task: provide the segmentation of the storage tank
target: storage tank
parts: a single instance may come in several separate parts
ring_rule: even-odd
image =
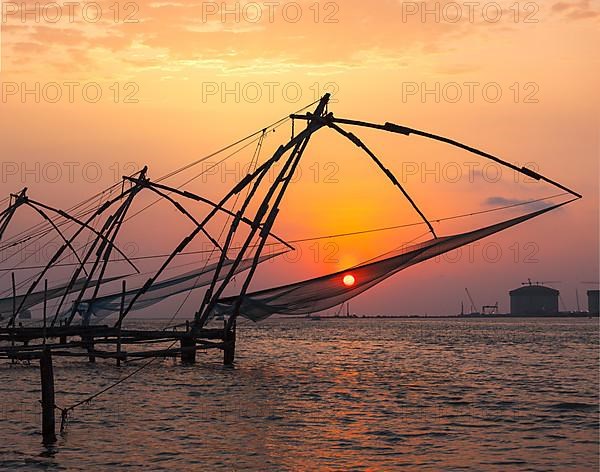
[[[559,291],[551,288],[540,285],[527,285],[511,291],[510,292],[510,306],[511,314],[516,315],[538,315],[557,314],[559,310]]]

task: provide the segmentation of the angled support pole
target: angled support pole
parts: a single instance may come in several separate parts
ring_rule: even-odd
[[[299,134],[285,146],[281,146],[276,152],[273,157],[262,164],[244,178],[226,194],[191,233],[181,241],[175,249],[167,258],[151,278],[148,279],[145,283],[130,301],[127,307],[116,322],[120,323],[129,312],[139,297],[147,291],[157,279],[171,263],[177,255],[183,251],[194,239],[202,230],[205,225],[220,211],[224,208],[225,204],[235,195],[239,193],[243,190],[259,175],[267,170],[283,156],[288,150],[292,148],[299,142],[305,138],[307,134],[312,134],[313,130],[306,130]]]
[[[106,241],[105,245],[110,245],[110,241],[109,237],[118,215],[126,204],[130,196],[134,191],[134,186],[129,189],[125,190],[118,196],[108,201],[87,220],[88,225],[94,217],[101,214],[108,209],[115,203],[123,198],[127,197],[127,201],[123,202],[114,214],[109,216],[100,231],[98,237],[96,237],[90,246],[83,260],[83,264],[86,264],[93,254],[96,247],[101,242]],[[82,271],[82,265],[79,265],[72,275],[71,279],[56,309],[51,325],[54,326],[67,296],[71,291]],[[97,251],[93,268],[90,270],[85,289],[87,288],[100,260],[102,246]],[[71,316],[71,320],[74,316],[77,309],[77,305],[81,300],[82,294],[73,305]],[[50,267],[56,259],[56,255],[50,262],[47,267]],[[84,229],[80,228],[81,232]]]
[[[213,208],[217,208],[218,204],[204,197],[198,195],[189,191],[185,191],[156,182],[148,181],[147,185],[153,188],[176,194],[185,198],[204,203]],[[295,248],[280,237],[274,234],[269,235],[291,250]],[[236,213],[233,212],[222,206],[218,210],[232,217],[236,217]],[[248,218],[242,216],[241,221],[249,226],[253,226],[255,223]],[[131,177],[126,179],[131,180]]]
[[[107,233],[107,239],[109,234],[109,244],[103,240],[100,245],[96,254],[96,258],[84,285],[75,301],[72,311],[67,321],[69,326],[75,316],[77,307],[83,298],[85,292],[90,284],[92,277],[102,258],[102,263],[97,282],[95,285],[93,294],[90,300],[94,301],[100,289],[105,273],[107,267],[110,260],[111,251],[126,215],[137,194],[141,191],[142,187],[138,185],[134,187],[133,191],[129,194],[127,198],[115,213],[112,223]],[[140,173],[141,180],[145,179],[146,167]]]
[[[254,220],[256,224],[251,230],[234,261],[229,267],[228,273],[213,293],[214,284],[208,292],[195,323],[196,327],[200,328],[205,325],[223,292],[235,274],[237,268],[243,259],[260,226],[264,225],[260,233],[260,241],[255,251],[252,265],[245,279],[239,300],[242,299],[252,279],[268,236],[271,231],[279,210],[279,205],[292,178],[302,155],[313,133],[314,133],[326,125],[317,120],[307,125],[306,129],[290,140],[286,145],[279,148],[269,162],[275,159],[279,160],[287,151],[293,149],[291,155],[286,161],[275,182],[271,185],[258,209]],[[323,114],[330,97],[327,93],[321,100],[313,115],[319,118]],[[230,330],[237,316],[236,309],[227,322],[226,331]],[[245,209],[261,181],[257,181],[244,204]],[[274,202],[270,203],[274,196]]]
[[[7,208],[0,215],[2,223],[0,225],[0,242],[9,224],[17,209],[26,202],[27,196],[26,197],[27,188],[23,188],[18,194],[10,194],[11,202]]]
[[[91,215],[86,221],[82,221],[72,216],[65,212],[28,198],[28,203],[58,214],[63,217],[78,224],[80,228],[68,239],[68,243],[63,244],[54,254],[41,272],[30,286],[21,301],[21,304],[17,310],[18,311],[22,308],[27,298],[33,293],[35,289],[45,276],[48,271],[60,258],[65,251],[82,232],[87,229],[95,233],[101,239],[105,239],[102,234],[90,226],[93,219],[105,212],[110,206],[130,192],[130,189],[106,202]],[[81,270],[78,270],[73,276],[69,285],[65,290],[65,297],[68,292],[77,279]],[[120,249],[114,248],[121,254],[122,254],[132,267],[139,273],[138,269]],[[62,300],[58,310],[51,323],[51,327],[55,324],[60,308],[65,301]],[[14,321],[11,317],[7,326],[11,326]],[[85,265],[86,258],[81,262]]]
[[[393,133],[409,136],[412,134],[448,144],[493,161],[499,164],[536,180],[542,180],[578,198],[582,198],[582,195],[563,185],[540,174],[526,167],[519,167],[513,164],[486,152],[449,138],[408,127],[388,122],[381,124],[357,120],[339,118],[331,116],[331,122],[339,124],[344,124],[380,130]],[[310,119],[305,115],[290,115],[295,119]]]
[[[331,121],[326,118],[327,126],[336,131],[340,134],[348,139],[370,156],[375,163],[379,167],[392,183],[395,186],[399,189],[414,209],[426,224],[433,236],[437,240],[437,236],[431,222],[429,221],[413,199],[400,183],[393,173],[389,169],[385,167],[380,159],[366,146],[362,140],[352,133],[346,131]]]

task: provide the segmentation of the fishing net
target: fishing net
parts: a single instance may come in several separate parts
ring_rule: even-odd
[[[214,263],[172,278],[154,284],[135,301],[131,310],[139,310],[150,306],[178,294],[206,286],[211,283],[218,263]],[[83,300],[78,307],[77,312],[84,317],[93,317],[97,319],[103,319],[115,313],[119,313],[123,295],[122,291],[98,297],[94,300]],[[235,271],[236,274],[251,268],[253,261],[252,257],[241,261]],[[126,308],[140,289],[139,287],[125,292],[124,299]],[[223,279],[228,274],[228,267],[232,265],[233,260],[226,260],[220,273],[219,280]],[[259,259],[259,263],[283,254],[279,252],[263,256]]]
[[[32,292],[29,296],[21,295],[14,297],[9,297],[0,299],[0,319],[4,316],[12,316],[14,307],[18,309],[21,305],[20,313],[28,309],[43,302],[46,297],[47,301],[63,296],[65,292],[72,293],[79,291],[85,286],[86,280],[85,278],[78,279],[69,289],[69,284],[62,285],[57,287],[49,288],[46,292],[42,291]],[[98,281],[90,281],[87,287],[94,287]],[[109,282],[117,279],[120,277],[114,277],[109,279],[105,279],[104,282]]]
[[[406,268],[476,241],[538,216],[566,204],[562,203],[474,231],[448,236],[435,238],[425,242],[400,249],[353,268],[313,279],[247,294],[241,301],[239,314],[253,321],[263,320],[275,314],[294,316],[320,312],[341,304],[353,298],[398,272]],[[221,298],[212,315],[232,315],[239,296]]]

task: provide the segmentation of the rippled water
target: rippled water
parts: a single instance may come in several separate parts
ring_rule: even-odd
[[[199,353],[196,366],[178,366],[172,359],[159,361],[89,405],[77,409],[54,450],[41,447],[39,411],[39,370],[37,365],[0,365],[1,412],[0,469],[103,469],[126,466],[147,470],[502,470],[598,470],[598,447],[599,332],[597,319],[389,320],[311,320],[272,321],[258,325],[243,325],[238,331],[238,352],[235,369],[222,369],[217,352]],[[58,406],[68,405],[133,371],[133,364],[119,368],[104,360],[93,366],[81,360],[54,359]]]

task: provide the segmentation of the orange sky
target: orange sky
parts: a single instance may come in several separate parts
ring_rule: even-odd
[[[154,178],[206,154],[315,100],[323,91],[336,91],[331,109],[338,116],[381,122],[390,121],[449,136],[522,165],[530,161],[543,173],[582,193],[586,198],[564,209],[490,239],[503,254],[493,263],[476,248],[455,263],[443,258],[405,271],[355,301],[357,312],[455,313],[468,285],[478,304],[508,304],[507,292],[528,278],[557,281],[568,309],[575,309],[575,294],[594,287],[579,282],[598,280],[599,94],[598,90],[600,2],[585,0],[534,3],[501,1],[503,11],[486,2],[470,11],[465,3],[380,1],[294,2],[227,2],[230,13],[219,11],[220,2],[157,1],[150,2],[99,2],[100,7],[57,10],[45,3],[27,2],[27,12],[17,8],[21,3],[3,2],[0,118],[2,161],[0,180],[2,197],[27,185],[37,198],[65,208],[110,184],[121,174],[148,164]],[[315,137],[302,165],[302,176],[288,194],[276,232],[290,239],[403,224],[419,220],[396,191],[358,149],[325,130]],[[428,216],[437,218],[491,207],[493,202],[528,200],[556,193],[549,185],[525,183],[507,171],[497,183],[482,177],[483,160],[415,137],[386,136],[366,130],[359,133],[401,179]],[[258,274],[257,285],[279,280],[282,272],[291,280],[338,270],[396,247],[419,234],[393,230],[376,236],[320,242],[318,248],[303,244],[300,260],[282,270],[273,264]],[[188,189],[217,198],[233,185],[235,163]],[[289,125],[268,138],[267,151],[289,139]],[[487,221],[475,220],[440,228],[441,232],[472,228]],[[169,245],[163,239],[148,242],[148,250],[164,252]],[[181,224],[174,212],[166,215],[175,230]],[[240,165],[250,161],[251,150],[238,158]],[[455,182],[450,174],[458,168],[463,173]]]

